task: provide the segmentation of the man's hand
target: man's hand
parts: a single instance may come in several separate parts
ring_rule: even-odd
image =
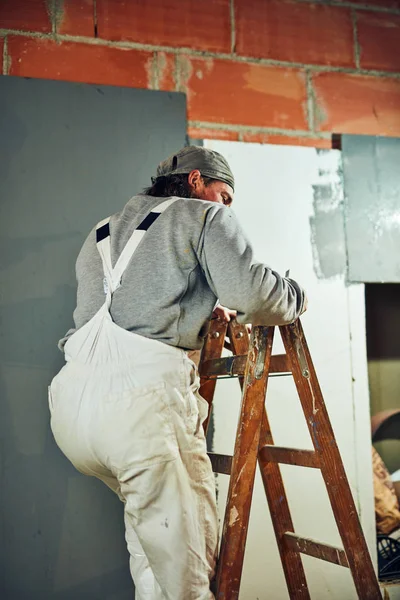
[[[233,310],[231,310],[220,305],[217,305],[212,314],[212,318],[224,322],[230,322],[230,320],[236,318],[237,314],[237,312]]]
[[[237,316],[237,311],[229,309],[220,305],[217,305],[212,314],[212,318],[216,319],[223,322],[229,322]],[[252,328],[251,324],[246,324],[246,328],[249,334],[251,333],[251,328]]]

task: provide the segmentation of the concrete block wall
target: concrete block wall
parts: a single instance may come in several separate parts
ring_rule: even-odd
[[[400,136],[400,0],[203,0],[0,0],[0,53],[3,75],[45,78],[182,92],[187,94],[190,137],[270,143],[283,143],[329,147],[332,132],[392,136]]]

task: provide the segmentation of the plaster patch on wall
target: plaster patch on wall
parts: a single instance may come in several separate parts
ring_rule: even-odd
[[[340,152],[335,152],[331,150],[317,150],[317,171],[316,182],[312,185],[313,191],[313,214],[310,218],[311,241],[313,256],[314,271],[319,279],[324,279],[346,274],[347,258],[344,229],[343,204],[344,206],[343,182]]]

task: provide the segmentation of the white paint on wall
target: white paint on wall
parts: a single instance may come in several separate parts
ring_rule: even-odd
[[[309,220],[313,210],[313,186],[321,176],[321,161],[334,173],[340,162],[340,152],[332,150],[322,156],[314,149],[308,148],[207,141],[206,146],[221,152],[229,161],[236,178],[234,210],[253,244],[257,258],[283,274],[290,267],[290,275],[306,288],[309,298],[309,309],[302,319],[304,328],[336,437],[370,548],[375,557],[375,545],[368,387],[364,314],[364,285],[345,286],[344,275],[329,279],[318,279],[314,267]],[[271,522],[260,478],[257,474],[240,597],[241,600],[284,600],[288,596]],[[296,531],[300,534],[328,543],[341,546],[325,488],[319,471],[283,465],[282,470]],[[267,408],[276,444],[290,447],[313,448],[292,379],[277,378],[270,381],[267,396]],[[312,598],[349,600],[357,597],[349,570],[308,557],[303,558]],[[214,405],[215,425],[214,451],[232,454],[241,393],[236,380],[218,382]],[[223,514],[229,478],[218,475],[220,513]],[[274,353],[283,352],[280,340],[274,343]]]

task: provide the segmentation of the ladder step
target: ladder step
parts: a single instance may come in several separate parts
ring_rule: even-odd
[[[220,376],[243,376],[244,374],[248,356],[246,355],[233,355],[235,356],[206,360],[200,366],[200,376],[204,378],[216,378]],[[290,374],[291,370],[287,358],[286,354],[284,354],[271,356],[271,360],[269,373],[286,373]]]
[[[310,450],[294,449],[281,447],[273,445],[265,445],[260,449],[259,454],[260,460],[263,462],[270,462],[315,468],[320,468],[318,456],[314,451]]]
[[[201,366],[200,377],[215,378],[226,375],[232,376],[239,375],[243,375],[247,360],[247,355],[236,355],[228,357],[208,360],[203,362]]]
[[[230,475],[233,457],[229,455],[226,455],[214,453],[208,453],[212,466],[213,471],[217,473]]]
[[[287,548],[290,550],[298,552],[329,562],[345,567],[349,567],[348,561],[344,550],[333,546],[321,543],[311,539],[298,536],[294,533],[290,532],[286,532],[283,537]]]

